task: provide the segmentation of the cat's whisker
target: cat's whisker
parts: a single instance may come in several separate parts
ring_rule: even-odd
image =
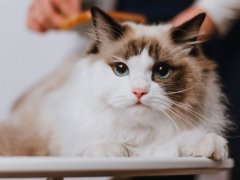
[[[178,118],[188,125],[189,128],[193,128],[195,125],[192,120],[189,116],[183,114],[176,109],[170,109],[177,117]]]
[[[201,122],[203,122],[203,120],[205,120],[209,121],[209,119],[201,114],[197,112],[190,108],[184,107],[176,104],[174,105],[181,109],[185,111],[190,114],[190,115],[195,117],[196,118]],[[177,109],[173,107],[172,107],[172,109]],[[179,111],[179,109],[176,110]]]
[[[184,109],[182,110],[184,110],[188,113],[195,117],[195,118],[201,122],[203,122],[203,117],[202,119],[200,115],[199,117],[199,115],[192,112],[188,110]]]
[[[202,118],[207,119],[209,119],[198,112],[196,111],[195,111],[191,108],[182,103],[181,103],[174,101],[171,102],[169,101],[166,102],[172,103],[171,104],[176,106],[179,107],[179,108],[184,110],[196,116],[197,117],[201,116]],[[162,100],[165,101],[167,100]]]
[[[161,99],[161,101],[164,101],[172,105],[174,105],[182,109],[192,111],[190,112],[195,113],[200,116],[201,116],[205,119],[206,119],[208,118],[198,112],[193,110],[192,108],[183,103],[178,102],[171,100],[172,101],[165,99]]]
[[[174,115],[178,117],[176,119],[180,118],[183,121],[188,124],[189,127],[194,127],[195,125],[191,119],[190,117],[185,115],[180,112],[179,111],[179,110],[173,107],[170,107],[172,108],[167,110],[169,111]],[[173,104],[177,106],[182,109],[185,107],[178,104],[177,103],[177,102],[170,101],[165,99],[161,99],[160,101],[158,100],[152,99],[151,103],[152,102],[155,102],[159,104],[157,105],[163,105],[162,101],[163,102],[166,102],[170,104]],[[201,114],[195,114],[198,113],[191,109],[186,110],[185,108],[184,110],[192,115],[193,115],[199,119],[200,118],[199,115]]]
[[[164,95],[167,95],[176,94],[188,91],[196,87],[197,86],[192,86],[192,87],[181,90],[177,91],[169,92],[168,93],[164,93]]]
[[[167,110],[167,113],[170,114],[173,119],[174,119],[178,126],[180,126],[181,130],[186,128],[185,127],[185,126],[183,122],[182,122],[177,118],[175,113],[171,111]],[[181,131],[180,130],[180,132],[181,132]]]
[[[179,115],[177,113],[170,109],[167,110],[167,111],[172,114],[172,115],[176,121],[177,121],[180,126],[181,124],[181,126],[184,130],[186,127],[185,122],[186,121],[180,118],[179,119]]]
[[[174,120],[167,112],[163,110],[162,113],[169,118],[171,123],[173,124],[179,134],[181,132],[178,126]]]
[[[156,103],[156,105],[160,107],[161,106],[163,106],[167,108],[168,110],[170,103],[166,101],[164,101],[153,99],[148,99],[152,102],[150,103]]]
[[[194,114],[199,116],[206,120],[208,120],[208,118],[202,114],[201,114],[198,112],[194,110],[192,109],[194,108],[191,108],[182,103],[178,102],[174,102],[174,104],[180,108],[190,111],[191,113],[195,113]]]
[[[161,101],[158,101],[154,100],[156,101],[150,101],[155,103],[154,104],[157,106],[159,106],[160,103],[162,107],[163,106],[168,110],[164,110],[161,108],[158,110],[166,115],[167,112],[168,116],[172,122],[172,123],[180,133],[180,131],[178,127],[179,124],[181,127],[181,129],[184,129],[185,127],[181,121],[178,121],[180,120],[176,117],[176,113],[170,109],[164,104],[163,105]]]
[[[165,110],[162,108],[158,110],[160,111],[159,112],[163,113],[163,114],[169,118],[171,122],[178,132],[181,132],[178,126],[177,121],[174,116],[172,118],[171,114],[172,113]],[[155,103],[151,104],[154,105],[158,106],[159,105],[159,101],[151,101]],[[166,109],[168,108],[166,107],[165,107]],[[163,106],[165,106],[164,104]]]
[[[177,112],[172,109],[168,109],[168,110],[179,124],[180,126],[181,124],[182,129],[190,128],[194,127],[193,123],[190,121],[188,116],[183,116],[185,115],[180,114],[180,112]]]

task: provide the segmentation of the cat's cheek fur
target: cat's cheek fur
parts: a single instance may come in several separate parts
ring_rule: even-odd
[[[152,82],[150,88],[149,93],[147,95],[143,96],[142,101],[143,105],[145,105],[151,108],[151,109],[157,113],[163,113],[161,112],[166,111],[171,108],[172,103],[170,98],[164,94],[166,94],[166,93],[164,89],[158,84],[154,82]]]
[[[126,108],[132,105],[136,102],[136,98],[132,94],[128,76],[124,77],[120,77],[115,74],[114,73],[111,67],[104,60],[100,60],[92,64],[91,70],[90,72],[91,76],[89,79],[89,83],[91,88],[89,90],[93,95],[96,100],[100,100],[100,101],[103,105],[108,106],[113,108],[122,109]]]

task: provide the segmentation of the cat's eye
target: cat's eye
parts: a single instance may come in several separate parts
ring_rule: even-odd
[[[129,69],[127,65],[121,62],[116,62],[118,63],[114,63],[112,66],[113,70],[116,75],[122,77],[120,76],[125,76],[129,74]]]
[[[159,64],[154,65],[152,74],[154,78],[163,79],[165,79],[169,77],[172,71],[171,67],[168,65],[163,63],[159,63]]]

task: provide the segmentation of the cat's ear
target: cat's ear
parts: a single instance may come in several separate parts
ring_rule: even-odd
[[[176,44],[184,44],[190,47],[195,45],[198,37],[200,28],[206,16],[206,14],[204,13],[200,13],[202,14],[199,14],[188,21],[177,27],[174,27],[171,34],[173,42]]]
[[[95,6],[91,8],[92,19],[93,21],[93,25],[95,36],[97,40],[97,43],[101,44],[102,43],[116,40],[122,37],[123,35],[124,29],[121,25],[108,15],[104,12]]]

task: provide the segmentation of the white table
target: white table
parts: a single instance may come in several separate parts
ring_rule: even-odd
[[[213,173],[225,170],[231,169],[234,164],[232,159],[230,159],[220,162],[213,161],[205,158],[182,157],[180,158],[100,158],[60,157],[0,157],[0,178],[9,178],[43,177],[53,177],[51,179],[63,179],[63,177],[85,177],[108,176],[132,176],[175,175],[185,175],[207,173]]]

